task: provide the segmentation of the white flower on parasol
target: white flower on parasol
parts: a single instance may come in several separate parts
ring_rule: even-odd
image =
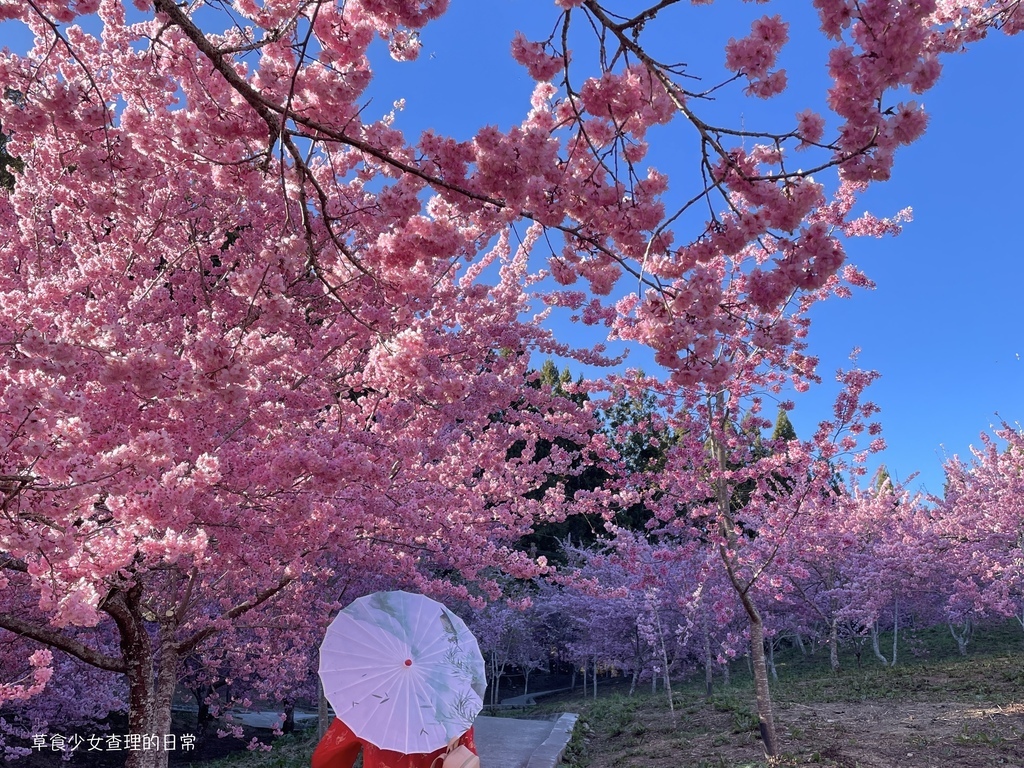
[[[358,599],[341,611],[329,627],[320,649],[320,676],[326,696],[336,714],[358,737],[383,749],[408,754],[427,753],[440,749],[469,729],[481,709],[486,686],[484,661],[475,638],[462,620],[438,602],[424,596],[401,591],[379,592]]]

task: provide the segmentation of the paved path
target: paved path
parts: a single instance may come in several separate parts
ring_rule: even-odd
[[[571,691],[571,687],[552,690],[534,692],[520,696],[505,698],[501,700],[501,706],[520,707],[534,706],[538,697],[564,692]]]
[[[481,768],[553,768],[559,764],[571,737],[577,718],[576,714],[564,714],[552,720],[533,720],[479,716],[475,723],[476,741],[481,760]],[[520,696],[501,699],[502,707],[525,707],[534,706],[538,697],[570,690],[566,689],[539,691]]]
[[[537,721],[490,717],[478,717],[474,727],[475,739],[481,761],[481,768],[526,768],[535,750],[540,747],[551,734],[553,721]]]
[[[245,712],[238,710],[228,710],[224,715],[224,719],[230,722],[251,727],[272,730],[282,726],[284,719],[284,713],[267,711],[257,712]],[[294,716],[296,728],[300,729],[310,726],[314,726],[319,718],[316,714],[296,712]]]
[[[577,715],[565,714],[554,720],[525,720],[508,718],[478,717],[475,723],[475,738],[481,762],[481,768],[553,768],[558,765],[571,736]]]

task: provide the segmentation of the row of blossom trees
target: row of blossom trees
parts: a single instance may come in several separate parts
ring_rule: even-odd
[[[915,497],[880,471],[866,488],[833,476],[827,492],[806,501],[809,508],[797,516],[792,510],[778,522],[762,519],[752,528],[749,499],[734,500],[743,557],[739,580],[764,617],[764,647],[781,638],[805,650],[826,649],[833,671],[840,671],[840,651],[856,654],[858,666],[866,642],[882,665],[897,664],[901,626],[926,627],[948,625],[961,653],[965,652],[973,621],[1014,617],[1024,627],[1024,594],[1020,582],[1024,551],[1024,517],[1019,508],[1024,465],[1024,433],[1005,427],[993,438],[985,435],[970,464],[955,457],[946,463],[947,485],[944,498]],[[567,544],[568,560],[554,581],[544,579],[529,592],[529,604],[489,606],[477,620],[482,628],[496,617],[516,629],[520,655],[529,655],[532,669],[554,655],[582,669],[588,665],[632,675],[633,683],[671,669],[689,674],[707,668],[709,675],[738,654],[749,653],[750,629],[731,582],[730,561],[723,564],[704,530],[649,535],[612,526],[604,542],[585,548]],[[783,484],[776,473],[771,491],[793,496],[797,483]],[[878,640],[884,630],[893,644],[883,648]]]
[[[644,533],[609,525],[606,541],[588,549],[567,545],[568,561],[555,578],[534,589],[516,640],[534,668],[545,655],[567,660],[580,670],[606,669],[632,676],[631,694],[639,679],[703,671],[710,694],[714,674],[738,654],[750,654],[757,683],[759,664],[763,669],[761,712],[765,738],[772,739],[767,677],[776,675],[772,655],[780,638],[805,650],[826,649],[833,671],[839,672],[843,645],[860,660],[867,642],[879,663],[894,667],[905,644],[900,628],[947,626],[961,653],[965,653],[976,621],[1013,617],[1024,626],[1024,593],[1020,584],[1024,550],[1024,516],[1019,509],[1024,471],[1024,433],[1004,426],[994,438],[985,435],[970,464],[954,458],[946,464],[947,482],[944,498],[913,496],[881,470],[863,487],[862,453],[847,463],[827,446],[855,447],[844,432],[875,434],[859,420],[874,409],[858,399],[871,377],[855,371],[842,376],[847,385],[836,404],[836,420],[824,421],[812,440],[761,441],[754,420],[729,436],[734,452],[721,466],[719,444],[704,433],[668,436],[665,465],[672,468],[675,451],[689,450],[687,464],[676,466],[675,480],[692,484],[684,494],[662,485],[667,473],[635,473],[623,482],[617,498],[631,504],[630,485],[643,485],[643,495],[654,514]],[[724,477],[728,482],[729,498],[718,497]],[[493,610],[508,616],[516,610],[507,606]],[[891,646],[879,643],[883,630],[891,639]]]

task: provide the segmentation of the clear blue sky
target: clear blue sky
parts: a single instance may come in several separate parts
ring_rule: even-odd
[[[1019,130],[1024,123],[1024,38],[995,33],[963,55],[945,57],[943,75],[936,87],[919,99],[932,115],[926,137],[899,154],[892,180],[869,191],[866,208],[879,215],[890,215],[910,205],[915,217],[898,238],[852,240],[847,243],[849,257],[878,284],[874,291],[857,291],[851,300],[827,302],[814,309],[809,350],[820,357],[823,384],[798,397],[791,417],[799,435],[809,436],[821,418],[828,416],[836,390],[832,374],[860,346],[860,366],[879,370],[883,376],[868,392],[880,408],[888,449],[880,458],[898,480],[920,472],[910,489],[941,494],[943,455],[967,455],[981,432],[1001,419],[1024,422],[1024,251],[1019,230],[1024,219],[1024,183],[1017,168]],[[414,63],[396,64],[382,55],[373,62],[379,74],[380,112],[395,98],[404,97],[407,105],[397,124],[413,136],[424,126],[465,139],[485,123],[507,128],[524,117],[532,84],[507,53],[516,28],[534,39],[548,35],[556,17],[552,0],[491,0],[485,4],[454,0],[448,15],[424,30],[422,56]],[[796,3],[757,5],[720,2],[710,6],[684,8],[652,42],[699,70],[701,63],[721,65],[725,40],[747,33],[747,22],[729,20],[790,11]],[[791,41],[783,56],[795,93],[769,103],[721,99],[721,114],[754,126],[758,113],[788,116],[824,95],[824,53],[814,14],[792,18]],[[629,363],[652,370],[645,356],[632,355]]]
[[[818,420],[827,415],[836,390],[830,376],[856,345],[862,348],[860,363],[883,373],[870,395],[881,407],[888,449],[881,459],[899,480],[921,472],[911,487],[941,494],[943,454],[968,454],[968,446],[999,419],[1024,422],[1024,341],[1021,337],[1024,254],[1019,231],[1024,205],[1018,133],[1024,122],[1024,39],[994,34],[964,55],[947,58],[939,85],[922,98],[932,117],[925,138],[899,154],[892,181],[874,187],[867,199],[870,211],[885,216],[911,205],[915,217],[898,239],[849,241],[850,258],[878,284],[876,291],[859,291],[852,300],[828,302],[814,310],[809,350],[821,358],[822,385],[799,397],[792,418],[799,435],[809,436]],[[396,125],[413,138],[426,127],[466,140],[485,123],[508,128],[527,113],[532,82],[509,55],[509,43],[517,28],[533,39],[548,36],[557,16],[553,0],[452,0],[451,12],[425,29],[420,60],[398,65],[378,46],[373,64],[378,75],[365,116],[371,119],[388,112],[394,99],[407,99]],[[669,60],[685,61],[712,83],[721,71],[724,41],[747,32],[748,19],[767,13],[786,13],[799,4],[781,2],[757,5],[721,0],[711,6],[682,5],[663,28],[649,28],[650,43]],[[789,129],[794,111],[821,101],[825,84],[824,48],[808,3],[799,5],[803,17],[792,17],[791,40],[782,62],[790,74],[792,92],[768,103],[724,97],[712,108],[725,123]],[[27,44],[20,28],[6,22],[0,26],[0,41],[23,51]],[[647,356],[633,355],[629,364],[651,369]],[[654,164],[673,159],[651,152]]]

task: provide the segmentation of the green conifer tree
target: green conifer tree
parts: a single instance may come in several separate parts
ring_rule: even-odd
[[[772,437],[772,441],[781,440],[793,440],[797,438],[795,430],[789,418],[786,410],[780,407],[774,427]]]

